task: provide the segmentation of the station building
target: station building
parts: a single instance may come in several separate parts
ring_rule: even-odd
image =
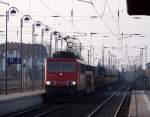
[[[25,77],[28,79],[31,79],[31,74],[35,76],[37,78],[42,77],[41,74],[42,67],[44,67],[42,63],[47,56],[47,51],[45,47],[43,45],[39,44],[22,44],[22,61],[23,65],[22,65]],[[7,57],[9,60],[7,68],[8,74],[8,79],[18,79],[20,77],[21,65],[18,63],[14,63],[12,58],[21,58],[21,47],[20,43],[8,43],[7,46]],[[0,44],[0,79],[5,79],[6,65],[5,67],[6,59],[6,51],[5,44]],[[30,72],[35,72],[34,74]]]

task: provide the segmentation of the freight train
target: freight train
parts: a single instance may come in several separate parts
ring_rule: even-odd
[[[108,70],[100,65],[96,66],[87,65],[83,60],[76,56],[75,55],[74,53],[70,52],[61,51],[59,52],[54,53],[53,58],[47,58],[46,62],[45,63],[45,84],[46,94],[52,95],[61,94],[74,94],[82,92],[87,93],[89,93],[93,91],[97,88],[99,88],[105,85],[107,85],[111,83],[119,81],[118,80],[119,74],[117,70]]]

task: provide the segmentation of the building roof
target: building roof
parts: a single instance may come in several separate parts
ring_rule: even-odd
[[[36,57],[42,57],[42,54],[44,56],[48,56],[47,52],[46,47],[41,44],[29,44],[23,43],[22,46],[22,55],[25,57],[35,56]],[[21,51],[21,44],[19,43],[15,43],[11,42],[13,43],[8,43],[7,46],[7,48],[9,52],[12,51],[17,51],[19,54]],[[5,53],[5,43],[1,44],[0,45],[0,52],[1,54]]]

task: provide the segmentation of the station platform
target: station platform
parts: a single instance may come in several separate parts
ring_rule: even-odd
[[[31,96],[42,94],[44,93],[44,90],[35,90],[31,91],[24,92],[16,93],[11,93],[6,95],[4,94],[0,95],[0,103],[3,103],[1,102],[12,100],[18,98],[16,99],[21,98]]]
[[[18,93],[14,93],[6,95],[2,94],[4,95],[0,95],[0,116],[1,116],[14,112],[22,110],[28,108],[44,103],[43,102],[42,94],[44,94],[44,90],[34,90],[32,91]]]
[[[150,117],[150,91],[137,90],[135,91],[136,90],[132,91],[131,102],[130,101],[129,113],[128,117]]]

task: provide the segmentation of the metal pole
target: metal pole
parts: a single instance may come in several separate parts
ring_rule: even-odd
[[[44,68],[43,64],[44,60],[43,51],[44,44],[43,46],[44,33],[44,29],[42,29],[42,90],[44,88],[44,84],[43,86],[44,80],[44,75],[43,77],[44,73]]]
[[[104,66],[104,47],[103,45],[102,52],[102,66]]]
[[[143,70],[143,49],[145,48],[141,48],[141,67]]]
[[[147,64],[147,46],[145,46],[145,66]],[[146,68],[147,67],[145,67],[145,68]]]
[[[58,39],[56,35],[56,51],[58,51]]]
[[[93,49],[93,67],[94,65],[94,55],[95,57],[94,52],[94,46]]]
[[[89,64],[89,57],[90,51],[88,49],[88,66]]]
[[[61,39],[61,50],[62,52],[63,40],[63,39]]]
[[[35,28],[35,24],[32,24],[32,77],[31,75],[32,79],[32,91],[34,88],[34,60],[35,62],[34,57],[34,53],[35,55],[34,50],[34,36]]]
[[[23,60],[22,47],[23,46],[22,41],[22,36],[23,22],[23,18],[21,18],[21,23],[20,27],[21,25],[20,30],[21,28],[20,33],[20,45],[21,43],[20,48],[21,62],[21,75],[20,73],[21,77],[21,92],[23,92],[23,79],[22,72],[23,68],[22,70],[23,64]]]
[[[110,55],[110,51],[108,51],[108,59],[109,57],[108,62],[109,68],[110,70],[110,62],[111,64]]]
[[[113,67],[112,64],[113,66],[113,55],[111,53],[110,62],[110,69],[114,68]]]
[[[146,80],[145,85],[145,87],[146,89],[149,84],[149,82],[148,78],[146,74],[146,70],[145,71],[145,82]],[[147,59],[147,46],[145,46],[145,69],[146,69]]]
[[[55,54],[57,50],[56,51],[57,42],[57,40],[56,42],[57,38],[55,34]]]
[[[52,33],[50,33],[50,51],[49,49],[50,53],[49,52],[51,58],[52,53]]]
[[[5,84],[5,92],[7,96],[8,92],[8,80],[7,67],[8,62],[7,59],[7,40],[8,42],[7,38],[8,34],[7,35],[8,27],[8,11],[6,11],[6,38],[5,42],[6,40],[5,45],[5,81],[6,79]]]
[[[92,64],[92,46],[90,44],[90,62],[88,63]]]
[[[79,43],[79,44],[80,56],[81,58],[81,51],[82,51],[81,47],[81,43]]]
[[[116,57],[117,56],[113,55],[113,69],[116,69]]]
[[[117,58],[115,54],[115,69],[117,69]]]

